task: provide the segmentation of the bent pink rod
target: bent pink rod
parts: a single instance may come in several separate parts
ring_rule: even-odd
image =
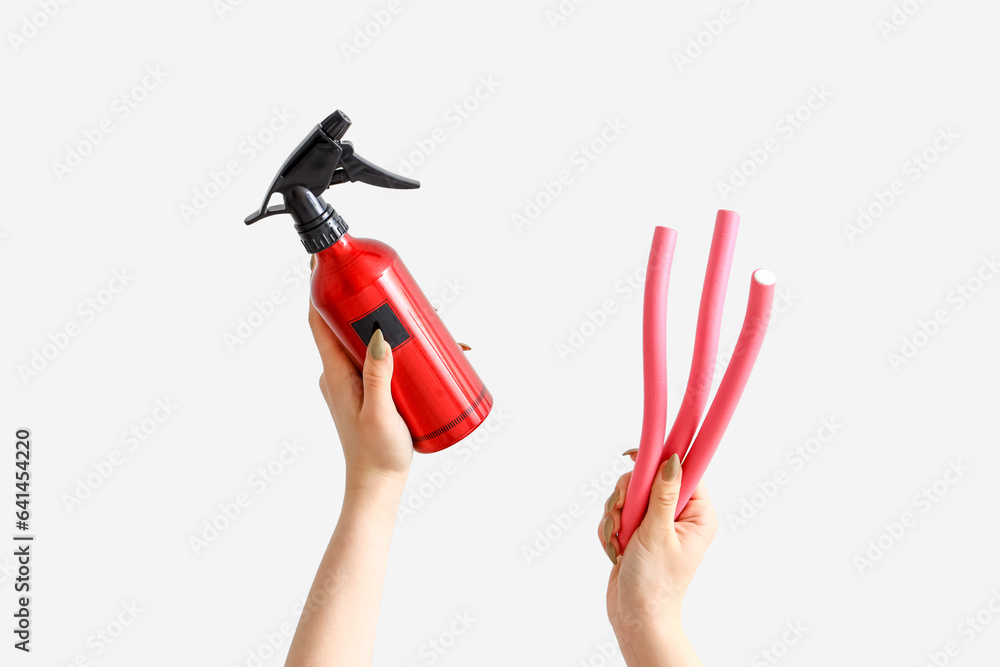
[[[619,541],[623,550],[645,514],[654,477],[660,465],[676,452],[682,460],[683,478],[676,514],[680,515],[708,466],[734,413],[762,344],[773,302],[774,275],[760,269],[753,273],[745,320],[733,355],[700,430],[698,426],[708,400],[716,359],[724,298],[729,276],[740,216],[731,211],[720,210],[717,215],[701,299],[692,364],[685,395],[672,429],[664,442],[666,415],[666,310],[669,275],[677,233],[665,227],[656,227],[649,258],[644,290],[643,334],[644,386],[644,414],[639,449],[623,509]]]
[[[644,291],[643,328],[644,414],[639,449],[629,485],[623,512],[619,538],[622,548],[640,522],[647,506],[654,476],[658,466],[666,428],[667,414],[666,351],[666,311],[669,276],[677,234],[673,229],[656,226],[648,260]],[[634,491],[634,499],[629,500]]]

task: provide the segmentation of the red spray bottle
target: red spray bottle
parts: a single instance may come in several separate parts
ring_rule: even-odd
[[[310,289],[313,303],[358,367],[362,366],[370,338],[378,328],[393,350],[394,370],[391,387],[393,399],[412,436],[415,450],[434,453],[463,439],[485,420],[493,404],[491,395],[395,251],[380,241],[350,237],[346,223],[321,196],[331,185],[358,181],[380,187],[402,189],[419,188],[419,182],[384,171],[356,154],[350,142],[341,140],[352,121],[338,110],[316,126],[287,159],[270,186],[260,210],[245,218],[247,226],[271,215],[290,213],[304,247],[317,258]],[[268,207],[273,193],[281,193],[285,203]]]

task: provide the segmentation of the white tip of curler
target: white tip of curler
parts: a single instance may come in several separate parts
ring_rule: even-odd
[[[753,279],[758,283],[766,286],[773,285],[776,281],[776,277],[773,272],[765,269],[758,269],[753,274]]]

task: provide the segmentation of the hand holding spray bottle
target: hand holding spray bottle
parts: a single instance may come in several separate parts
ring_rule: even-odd
[[[386,171],[356,154],[351,142],[341,140],[352,121],[339,109],[318,124],[290,155],[276,175],[259,210],[245,219],[247,226],[271,215],[289,213],[306,251],[317,256],[311,284],[312,303],[336,335],[358,369],[362,367],[371,336],[379,329],[393,351],[394,369],[391,387],[394,404],[410,431],[416,452],[440,451],[462,440],[485,420],[494,400],[464,354],[392,247],[375,240],[354,238],[347,233],[347,224],[321,196],[331,185],[358,181],[383,188],[408,189],[419,188],[419,182]],[[267,206],[274,193],[282,194],[283,204]]]

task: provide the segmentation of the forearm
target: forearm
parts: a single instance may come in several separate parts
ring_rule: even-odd
[[[679,628],[661,632],[644,633],[620,642],[623,657],[628,667],[702,667],[701,662],[683,631]]]
[[[367,667],[371,665],[380,601],[392,532],[404,481],[380,478],[360,481],[348,480],[341,515],[319,567],[292,642],[285,667]]]

